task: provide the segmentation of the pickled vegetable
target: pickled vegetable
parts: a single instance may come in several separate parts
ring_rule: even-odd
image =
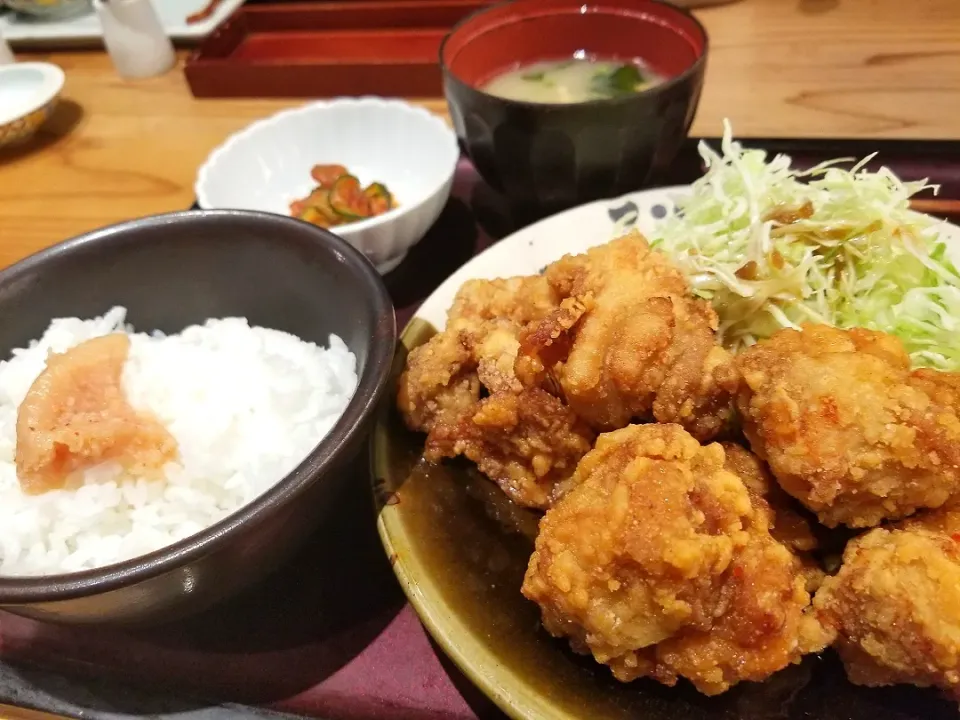
[[[396,207],[396,201],[386,185],[376,181],[364,188],[357,177],[353,175],[342,165],[316,165],[311,170],[311,176],[319,184],[304,198],[290,202],[290,215],[320,227],[329,228],[370,218],[384,213]]]
[[[368,200],[371,212],[374,216],[389,211],[393,206],[393,199],[386,186],[380,183],[372,183],[364,190],[364,194]]]
[[[308,206],[297,215],[298,219],[305,221],[320,227],[327,228],[332,227],[334,223],[333,223],[327,218],[315,207]]]
[[[337,215],[348,221],[360,220],[372,216],[370,205],[358,179],[350,175],[344,175],[337,179],[330,192],[330,203]]]
[[[320,187],[328,189],[332,187],[335,181],[340,177],[348,174],[348,170],[344,166],[334,164],[332,165],[315,165],[311,170],[311,177],[318,183]]]

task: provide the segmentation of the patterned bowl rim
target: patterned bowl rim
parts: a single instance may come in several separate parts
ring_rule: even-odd
[[[342,107],[348,107],[360,110],[378,108],[399,115],[416,116],[426,121],[434,134],[434,143],[446,145],[448,168],[444,175],[443,180],[420,192],[418,196],[387,213],[337,227],[336,235],[348,239],[362,235],[365,231],[393,223],[402,216],[411,215],[425,205],[443,188],[452,184],[460,158],[460,152],[455,132],[440,116],[422,107],[414,105],[402,98],[363,95],[354,97],[337,97],[315,101],[283,110],[255,121],[228,137],[210,153],[197,172],[194,189],[199,207],[205,209],[227,209],[214,203],[209,198],[210,188],[216,184],[215,170],[218,164],[238,147],[255,143],[261,135],[269,134],[271,128],[284,125],[291,117],[320,115]]]
[[[41,81],[37,92],[30,95],[27,101],[14,103],[9,107],[0,108],[0,126],[24,118],[48,105],[60,93],[65,81],[65,74],[59,66],[44,62],[19,62],[8,65],[0,66],[0,86],[7,76],[26,70],[35,70],[40,73]]]

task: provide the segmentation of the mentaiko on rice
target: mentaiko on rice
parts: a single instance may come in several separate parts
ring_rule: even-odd
[[[138,333],[125,324],[126,309],[119,307],[96,319],[63,318],[54,320],[42,338],[0,364],[0,576],[42,575],[78,571],[126,560],[163,547],[210,526],[263,493],[296,467],[335,424],[357,388],[356,359],[339,337],[331,335],[327,349],[280,331],[250,326],[244,318],[213,319],[173,335]],[[94,429],[95,440],[79,450],[49,439],[70,437],[70,420],[58,421],[75,402],[68,396],[50,410],[51,398],[71,384],[110,414],[109,438],[120,434],[138,453],[96,455],[104,441],[103,422]],[[115,388],[105,379],[109,360],[118,362]],[[82,370],[100,377],[77,379]],[[101,460],[85,463],[84,451]]]

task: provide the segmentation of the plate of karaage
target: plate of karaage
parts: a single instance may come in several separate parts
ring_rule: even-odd
[[[745,348],[728,348],[718,336],[719,314],[676,260],[647,240],[684,188],[641,192],[557,215],[505,239],[466,264],[425,302],[404,332],[395,368],[396,390],[374,433],[373,460],[381,537],[403,588],[431,634],[472,681],[513,718],[934,718],[955,716],[960,695],[960,513],[950,506],[960,495],[960,374],[917,365],[898,337],[875,329],[792,322]],[[943,225],[941,235],[960,243],[960,229]],[[803,222],[802,213],[773,223]]]

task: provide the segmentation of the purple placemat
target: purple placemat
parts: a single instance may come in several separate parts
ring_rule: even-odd
[[[121,679],[151,689],[222,702],[249,704],[335,720],[397,720],[470,719],[503,717],[435,647],[402,595],[377,538],[366,460],[358,457],[334,516],[290,562],[257,587],[191,620],[146,631],[134,632],[48,625],[0,612],[0,658],[71,673]],[[453,195],[437,224],[401,265],[386,278],[401,326],[439,283],[480,250],[515,228],[466,160],[458,170]],[[943,196],[960,198],[960,143],[772,141],[762,145],[794,155],[800,165],[809,165],[837,155],[861,155],[880,149],[880,160],[908,180],[927,176],[943,185]],[[659,185],[689,183],[701,170],[692,141]]]

